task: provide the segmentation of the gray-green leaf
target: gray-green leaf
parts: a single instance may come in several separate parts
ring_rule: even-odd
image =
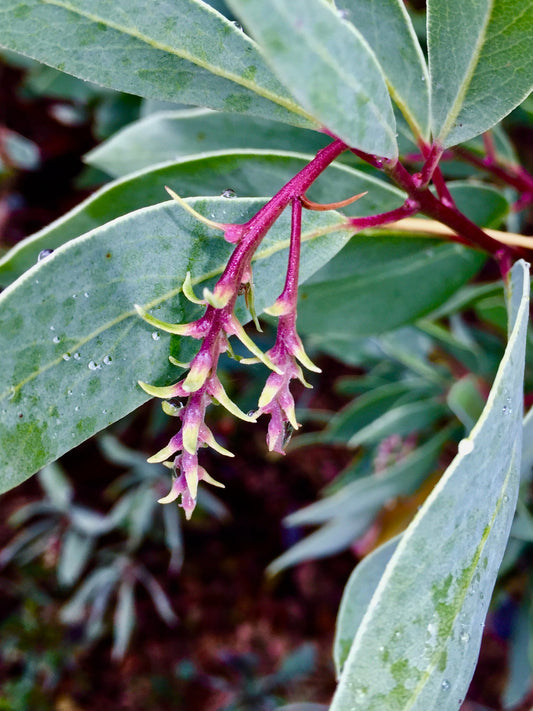
[[[3,0],[0,10],[0,46],[18,52],[73,75],[116,90],[146,97],[202,106],[227,111],[257,115],[299,125],[313,126],[313,122],[294,101],[269,70],[254,44],[241,30],[208,5],[198,0],[164,0],[148,3],[142,0],[8,0]]]
[[[337,676],[339,677],[351,647],[353,639],[368,606],[376,590],[378,584],[389,561],[397,547],[400,537],[395,537],[382,545],[366,557],[356,566],[345,587],[337,618],[333,654]]]
[[[364,37],[374,52],[384,74],[392,98],[399,107],[415,135],[429,140],[429,78],[427,65],[410,19],[402,0],[338,0],[337,5],[339,11],[344,12],[346,20],[352,23]]]
[[[484,411],[469,438],[461,443],[458,454],[403,536],[380,581],[356,633],[330,711],[381,711],[386,708],[397,711],[457,711],[468,688],[474,669],[486,613],[511,526],[518,492],[522,427],[523,374],[529,299],[529,273],[524,261],[513,268],[509,286],[510,335],[508,345]]]
[[[200,311],[181,296],[181,287],[188,269],[197,285],[213,285],[213,279],[222,272],[232,248],[218,231],[209,230],[176,204],[167,202],[121,217],[60,247],[50,256],[34,266],[0,295],[0,348],[2,355],[0,394],[0,491],[9,489],[101,429],[120,418],[147,400],[136,380],[165,385],[178,379],[181,372],[168,363],[169,348],[178,360],[187,360],[191,353],[179,353],[183,343],[190,349],[190,339],[172,338],[157,331],[138,318],[132,305],[139,303],[159,317],[177,323],[197,317]],[[255,256],[254,277],[258,312],[274,302],[283,286],[290,229],[290,215],[284,213],[272,229]],[[306,278],[344,246],[350,235],[344,231],[320,236],[344,221],[338,213],[305,213],[304,234],[307,241],[302,252],[302,278]],[[260,200],[212,198],[194,201],[197,209],[218,220],[234,222],[247,221],[265,202]]]
[[[159,203],[167,197],[164,186],[168,185],[182,197],[210,194],[219,195],[227,188],[232,188],[239,197],[262,197],[276,192],[313,158],[309,155],[279,152],[241,150],[210,154],[173,163],[164,163],[107,184],[65,215],[20,243],[0,260],[0,285],[5,287],[35,263],[42,250],[55,249],[69,240],[136,209]],[[370,175],[340,164],[332,164],[309,190],[309,196],[316,201],[327,202],[367,190],[369,195],[343,210],[349,215],[364,215],[391,209],[402,203],[402,195],[397,189]]]
[[[439,306],[464,283],[479,270],[485,259],[484,255],[456,244],[409,238],[400,239],[381,230],[376,236],[357,235],[339,255],[315,275],[312,280],[301,288],[298,320],[300,331],[310,334],[322,333],[332,336],[350,333],[362,336],[385,332],[419,318]],[[439,277],[434,279],[427,278],[430,273]]]
[[[434,138],[446,147],[465,141],[491,128],[527,97],[533,87],[533,0],[428,0],[428,41],[432,99],[432,129]]]
[[[314,153],[331,141],[324,134],[265,119],[200,109],[157,112],[129,125],[86,155],[85,161],[116,178],[158,163],[174,161],[200,153],[238,148],[247,149],[281,149]]]
[[[336,10],[322,0],[272,0],[266,3],[261,0],[230,0],[230,5],[251,31],[277,75],[306,110],[326,128],[351,146],[367,152],[389,158],[397,157],[396,126],[393,111],[384,75],[374,53],[364,37],[352,24],[344,21]]]

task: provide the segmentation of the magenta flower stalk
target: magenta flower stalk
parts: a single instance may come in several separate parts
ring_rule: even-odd
[[[296,197],[292,202],[291,235],[287,273],[284,289],[274,304],[265,310],[269,315],[279,316],[276,341],[272,349],[268,350],[268,355],[278,370],[269,376],[259,399],[257,415],[270,414],[267,438],[268,449],[283,454],[288,429],[297,429],[299,426],[296,420],[294,400],[289,388],[291,380],[297,378],[308,387],[298,361],[315,372],[321,372],[310,360],[306,354],[296,330],[296,319],[298,288],[298,281],[301,241],[301,228],[302,202]]]
[[[165,412],[176,416],[181,422],[180,428],[165,447],[150,458],[150,462],[166,462],[173,471],[174,479],[169,494],[159,501],[164,504],[179,499],[188,519],[195,508],[199,482],[204,481],[219,486],[224,486],[212,478],[198,462],[198,450],[206,445],[227,456],[234,456],[218,443],[204,421],[207,407],[212,403],[221,404],[232,414],[246,421],[255,422],[260,413],[271,414],[268,438],[269,449],[282,452],[282,430],[286,421],[296,428],[293,398],[289,391],[289,382],[296,377],[306,383],[296,359],[311,369],[318,370],[307,357],[295,329],[298,274],[300,252],[302,203],[300,197],[331,162],[348,147],[338,139],[317,153],[316,157],[277,193],[251,220],[243,224],[226,224],[214,223],[197,214],[200,219],[212,226],[223,230],[226,240],[236,245],[225,269],[212,292],[205,288],[202,300],[194,294],[191,277],[188,273],[181,290],[188,299],[207,308],[197,321],[185,324],[174,324],[163,322],[136,305],[138,315],[157,328],[171,333],[203,340],[200,349],[190,363],[180,363],[170,358],[178,366],[188,368],[187,376],[172,385],[161,387],[138,383],[148,394],[165,399],[187,398],[186,404],[180,409],[167,402],[162,404]],[[286,284],[283,292],[270,311],[280,316],[277,340],[270,352],[264,354],[248,335],[233,313],[238,294],[252,282],[252,258],[262,240],[274,222],[290,203],[293,209],[290,250]],[[217,375],[218,358],[230,348],[229,339],[232,335],[236,337],[251,351],[253,362],[261,361],[273,371],[262,394],[257,414],[245,414],[230,400]],[[190,212],[190,207],[169,189],[170,194]]]

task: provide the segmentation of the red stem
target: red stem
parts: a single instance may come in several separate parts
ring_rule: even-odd
[[[436,198],[427,187],[419,187],[413,176],[399,162],[395,164],[386,164],[384,168],[391,179],[399,186],[406,191],[412,200],[418,202],[421,213],[446,225],[452,229],[468,244],[482,249],[493,255],[499,262],[502,275],[505,276],[511,263],[513,255],[527,258],[528,251],[520,248],[505,246],[485,233],[484,231],[455,208],[445,204],[443,200]]]
[[[415,200],[408,198],[402,206],[393,210],[379,214],[362,217],[354,217],[349,219],[349,224],[360,230],[383,225],[409,217],[417,213],[420,208],[420,204]]]
[[[288,301],[296,307],[296,303],[298,291],[299,265],[300,261],[302,205],[299,198],[295,198],[292,202],[291,231],[288,265],[285,284],[282,294],[279,298]]]
[[[304,194],[320,174],[342,153],[347,150],[347,146],[340,140],[336,140],[319,151],[314,159],[276,193],[260,211],[246,224],[241,241],[237,245],[229,260],[220,282],[235,283],[242,275],[243,271],[269,229],[292,200]]]
[[[467,149],[463,147],[457,147],[453,149],[456,156],[465,161],[493,175],[503,182],[517,189],[519,192],[533,195],[533,177],[520,166],[509,168],[495,163],[491,157],[483,158],[477,156]]]

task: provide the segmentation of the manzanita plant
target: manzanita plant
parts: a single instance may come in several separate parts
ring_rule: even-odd
[[[172,472],[170,490],[160,503],[179,502],[188,519],[194,511],[199,485],[223,486],[201,464],[203,446],[231,456],[210,431],[208,407],[215,402],[249,423],[268,415],[267,448],[282,455],[292,431],[299,428],[291,382],[307,384],[303,369],[320,372],[305,352],[298,328],[320,349],[333,353],[345,344],[388,333],[433,314],[432,334],[444,338],[435,321],[475,302],[480,293],[462,289],[491,257],[503,278],[508,315],[508,343],[481,415],[458,445],[458,453],[403,534],[380,547],[355,569],[341,605],[334,655],[340,683],[331,705],[333,711],[458,710],[474,671],[485,618],[515,512],[521,472],[527,482],[533,457],[529,447],[521,460],[523,426],[530,434],[532,417],[522,420],[529,294],[528,258],[533,240],[518,233],[533,201],[533,177],[519,162],[499,122],[529,97],[533,84],[533,0],[427,0],[426,55],[414,30],[409,3],[398,0],[228,0],[227,7],[198,0],[175,0],[152,4],[139,0],[3,0],[1,45],[80,78],[144,97],[205,108],[157,112],[132,125],[89,154],[86,160],[116,178],[64,217],[18,245],[0,261],[3,380],[0,411],[1,487],[6,491],[153,396],[163,398],[163,409],[180,424],[170,443],[148,461],[167,463]],[[407,392],[401,383],[380,402],[388,421],[350,434],[351,447],[377,440],[388,463],[390,435],[407,432],[406,419],[417,417],[421,428],[443,416],[443,404],[434,399],[395,405]],[[225,352],[245,365],[262,362],[270,371],[255,409],[245,413],[231,400],[222,382],[218,362]],[[362,533],[353,497],[341,491],[298,515],[300,522],[328,524],[349,543]],[[443,437],[417,449],[400,472],[413,486],[429,473]],[[278,322],[275,342],[267,350],[258,346],[243,325],[263,312]],[[384,464],[386,486],[372,496],[375,507],[401,478]],[[470,181],[449,179],[466,165]],[[418,372],[433,373],[433,386],[441,376],[426,363]],[[456,327],[447,340],[464,349]],[[333,440],[347,423],[330,425]],[[362,527],[367,527],[376,512],[370,507]],[[162,201],[165,185],[173,201]],[[236,339],[250,352],[241,356]]]

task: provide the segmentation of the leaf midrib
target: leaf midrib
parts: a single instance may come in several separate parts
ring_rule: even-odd
[[[368,105],[372,106],[374,114],[378,117],[386,132],[394,145],[396,145],[396,137],[394,132],[390,127],[379,108],[373,100],[372,96],[362,90],[361,84],[357,82],[356,77],[352,74],[345,73],[339,64],[331,54],[319,45],[313,43],[313,36],[308,34],[299,32],[299,35],[306,43],[310,49],[316,53],[342,80],[347,85],[364,96],[367,100]],[[285,17],[288,25],[292,17],[285,10],[286,5],[277,3],[280,14]],[[362,44],[370,48],[364,37],[356,32],[354,28],[350,30]],[[385,85],[387,86],[387,80],[384,72],[381,70]],[[377,66],[380,66],[376,59]]]
[[[133,308],[130,310],[122,313],[99,327],[72,346],[70,350],[79,350],[85,345],[101,334],[109,330],[123,321],[132,317],[138,318],[137,311]],[[16,385],[12,385],[0,395],[0,402],[6,399],[11,400],[22,387],[55,366],[63,362],[63,357],[60,355],[26,377]],[[285,239],[256,252],[252,262],[263,260],[284,249],[288,249],[290,240]],[[345,224],[345,220],[341,222],[329,225],[302,234],[302,241],[306,242],[337,230],[342,229]],[[182,292],[182,286],[173,289],[143,306],[146,310],[152,309],[164,302],[175,297]],[[192,280],[193,286],[220,275],[226,266],[226,261],[224,263]]]
[[[470,62],[457,92],[456,97],[449,111],[438,138],[439,142],[443,142],[451,129],[464,104],[464,100],[473,78],[485,41],[487,35],[487,31],[492,15],[495,0],[489,0],[485,21],[481,28]]]
[[[141,32],[124,26],[117,22],[103,18],[94,13],[88,12],[75,7],[70,3],[64,0],[42,0],[45,4],[57,6],[96,23],[101,24],[140,41],[153,48],[186,60],[193,64],[206,70],[212,74],[233,82],[274,103],[278,104],[292,113],[299,115],[316,125],[316,119],[294,102],[270,91],[239,75],[226,70],[201,59],[185,49],[181,50],[150,38]],[[256,46],[251,39],[245,38],[252,45]]]

